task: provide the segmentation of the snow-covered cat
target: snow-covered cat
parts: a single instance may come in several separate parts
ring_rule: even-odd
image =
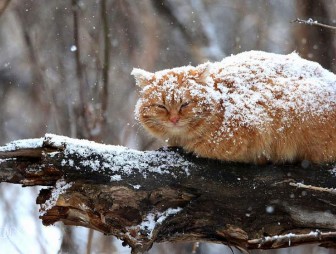
[[[228,161],[255,163],[259,164],[268,162],[279,163],[307,160],[317,163],[324,163],[336,161],[336,75],[324,69],[317,63],[302,59],[295,53],[287,55],[282,55],[257,51],[250,51],[228,57],[219,62],[203,64],[195,67],[187,66],[150,73],[139,69],[134,69],[132,73],[136,79],[136,83],[141,89],[141,96],[136,107],[136,116],[144,127],[153,135],[163,140],[169,140],[170,145],[182,146],[186,150],[202,157],[213,158]]]

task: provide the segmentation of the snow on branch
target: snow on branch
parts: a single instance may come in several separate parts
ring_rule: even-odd
[[[296,19],[290,22],[292,23],[296,23],[309,25],[322,27],[334,30],[336,30],[336,27],[334,26],[324,24],[314,20],[311,18],[310,18],[307,20],[305,20],[297,18],[298,19]]]
[[[227,244],[243,249],[268,249],[286,247],[310,243],[318,243],[327,247],[335,247],[336,239],[336,202],[335,187],[336,177],[334,165],[284,165],[280,166],[270,165],[261,167],[253,165],[226,163],[219,161],[197,158],[192,155],[183,153],[180,148],[163,148],[157,151],[139,151],[119,146],[110,146],[87,141],[48,134],[42,138],[15,141],[0,148],[0,182],[9,182],[27,186],[40,185],[49,187],[42,189],[36,201],[40,206],[40,217],[44,225],[49,225],[61,220],[66,225],[84,226],[120,238],[132,248],[133,253],[139,253],[149,250],[154,242],[174,241],[206,241]]]

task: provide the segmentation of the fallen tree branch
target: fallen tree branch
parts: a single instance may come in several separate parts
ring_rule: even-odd
[[[133,253],[143,252],[150,249],[154,242],[203,241],[227,244],[243,249],[272,249],[310,243],[318,243],[327,247],[335,247],[336,239],[336,195],[333,189],[336,185],[336,169],[331,165],[286,165],[278,166],[270,165],[262,167],[250,165],[228,163],[198,158],[184,153],[178,148],[166,148],[156,151],[138,151],[118,146],[110,146],[53,135],[47,135],[43,138],[37,139],[16,141],[0,148],[0,181],[21,184],[25,186],[41,185],[50,187],[41,191],[37,199],[41,213],[40,217],[44,225],[49,225],[61,220],[65,225],[76,225],[94,229],[109,235],[115,235],[131,246]]]
[[[308,25],[317,26],[330,29],[335,30],[336,30],[336,27],[317,22],[310,18],[307,20],[303,20],[298,18],[290,22],[293,23],[305,24]]]

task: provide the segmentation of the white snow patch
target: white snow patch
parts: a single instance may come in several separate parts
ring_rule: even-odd
[[[55,151],[57,152],[52,152],[48,153],[48,156],[53,157],[60,153],[61,152]]]
[[[317,231],[311,231],[308,235],[316,237],[320,237],[321,233],[319,230],[315,230]]]
[[[0,151],[13,151],[17,149],[42,147],[44,141],[54,146],[64,148],[62,152],[64,157],[60,165],[71,167],[77,170],[81,169],[100,172],[105,172],[111,175],[111,181],[121,181],[123,176],[128,176],[140,173],[145,179],[148,174],[169,174],[176,177],[175,172],[183,173],[187,176],[190,176],[189,168],[195,165],[184,158],[176,152],[167,150],[157,151],[140,151],[121,146],[107,145],[93,142],[93,141],[74,139],[68,137],[51,134],[46,134],[44,138],[23,140],[12,142],[0,148]],[[78,157],[82,160],[76,166],[73,157]],[[52,157],[61,152],[56,152],[47,155]]]
[[[0,159],[0,163],[8,161],[14,161],[17,159],[15,158],[7,158],[5,159]]]
[[[167,217],[178,213],[183,209],[179,207],[175,208],[170,208],[163,212],[152,213],[148,213],[145,219],[137,226],[133,226],[128,228],[127,231],[134,230],[138,231],[138,235],[141,235],[141,232],[147,232],[148,234],[148,239],[152,238],[153,231],[155,228],[157,224],[162,224]],[[130,235],[127,236],[131,237]]]
[[[141,187],[141,185],[130,185],[135,189],[140,189]]]
[[[60,194],[62,194],[74,184],[72,183],[68,183],[63,179],[61,179],[56,182],[56,186],[52,189],[51,196],[45,203],[41,205],[40,214],[40,216],[42,216],[50,209],[56,205],[58,199]]]
[[[144,70],[138,68],[134,68],[131,73],[131,75],[135,76],[136,77],[140,77],[144,79],[149,80],[153,77],[153,74]]]
[[[35,148],[42,147],[43,141],[45,139],[41,138],[37,138],[33,139],[26,139],[14,141],[9,143],[4,146],[1,146],[0,148],[0,152],[13,151],[18,149],[22,149]]]
[[[330,170],[330,173],[335,176],[336,176],[336,164],[333,168],[333,169]]]
[[[170,208],[165,211],[166,212],[160,213],[158,215],[157,223],[162,224],[162,223],[168,216],[176,214],[182,210],[183,209],[179,207],[177,208]]]
[[[73,167],[73,160],[67,159],[67,156],[77,154],[84,159],[80,160],[80,165],[94,171],[101,171],[108,170],[112,173],[117,173],[120,177],[115,176],[112,180],[121,180],[122,175],[131,175],[138,172],[142,174],[145,178],[148,173],[167,174],[171,174],[173,168],[180,168],[187,176],[190,175],[188,168],[194,164],[184,159],[177,153],[170,151],[140,151],[131,149],[121,146],[105,145],[86,140],[80,140],[51,134],[47,134],[46,137],[49,141],[58,146],[65,146],[64,155],[65,153],[65,159],[61,162],[63,166],[68,166]],[[98,155],[102,157],[93,158]]]
[[[311,25],[315,23],[315,24],[319,22],[315,21],[311,18],[310,18],[305,22],[310,25]]]
[[[111,181],[118,181],[122,180],[122,179],[121,175],[114,175],[112,176],[111,177]]]

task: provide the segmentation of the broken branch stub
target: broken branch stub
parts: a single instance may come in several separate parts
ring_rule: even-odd
[[[16,141],[0,148],[0,181],[32,186],[36,185],[51,186],[51,188],[41,190],[37,202],[40,206],[42,223],[47,226],[61,220],[65,225],[76,225],[94,229],[106,234],[116,236],[132,247],[134,253],[148,251],[154,242],[174,241],[206,241],[233,245],[245,249],[271,249],[310,243],[319,243],[332,248],[336,240],[336,198],[335,191],[336,175],[334,166],[303,165],[259,166],[229,163],[199,158],[183,153],[179,148],[164,148],[157,151],[138,151],[119,146],[110,146],[48,134],[44,138],[38,139]]]

